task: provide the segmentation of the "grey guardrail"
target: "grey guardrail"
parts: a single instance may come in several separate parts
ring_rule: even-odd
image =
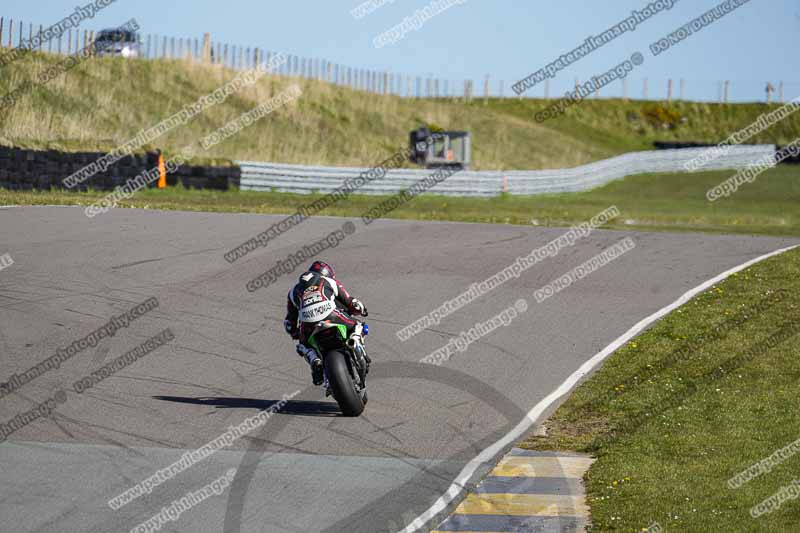
[[[519,171],[461,171],[431,189],[431,193],[454,196],[494,196],[504,192],[516,195],[530,195],[588,190],[630,175],[646,173],[685,172],[684,164],[704,152],[708,148],[690,148],[630,153],[572,168],[551,170]],[[330,167],[294,165],[246,161],[236,161],[241,169],[240,190],[288,192],[306,194],[314,192],[328,193],[341,186],[346,179],[354,178],[370,169],[353,167]],[[361,194],[386,195],[405,190],[421,179],[431,174],[432,170],[418,169],[391,169],[384,176],[365,183],[357,192]],[[728,153],[703,166],[702,170],[737,169],[751,165],[761,158],[775,154],[775,145],[731,146]]]

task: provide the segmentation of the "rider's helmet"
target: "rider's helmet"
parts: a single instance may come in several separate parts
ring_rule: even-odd
[[[327,263],[323,261],[316,261],[312,263],[307,271],[319,273],[322,277],[323,276],[331,278],[335,278],[335,275],[333,267]]]

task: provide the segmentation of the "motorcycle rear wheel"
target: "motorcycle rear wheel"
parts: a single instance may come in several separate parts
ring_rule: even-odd
[[[350,374],[347,362],[347,355],[339,351],[335,350],[326,353],[324,359],[324,364],[331,391],[339,406],[344,416],[353,417],[359,416],[363,412],[365,405],[366,391],[363,392],[363,400],[361,395],[357,392]]]

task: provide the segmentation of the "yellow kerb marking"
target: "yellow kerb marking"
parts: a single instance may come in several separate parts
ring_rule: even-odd
[[[470,494],[456,509],[453,514],[484,515],[546,516],[559,517],[583,517],[588,516],[588,507],[585,503],[583,497],[555,495],[505,494]]]
[[[542,457],[510,456],[505,458],[490,472],[491,476],[526,477],[548,477],[581,478],[586,470],[590,467],[593,459],[584,457]]]

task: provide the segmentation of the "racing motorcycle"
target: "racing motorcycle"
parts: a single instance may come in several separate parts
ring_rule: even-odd
[[[353,328],[324,321],[320,322],[309,337],[309,341],[323,360],[324,376],[323,386],[327,396],[333,395],[345,417],[359,416],[367,403],[366,376],[369,369],[369,359],[364,346],[364,338],[369,332],[368,324],[356,320],[356,324]],[[368,313],[365,308],[362,316],[367,317]]]

